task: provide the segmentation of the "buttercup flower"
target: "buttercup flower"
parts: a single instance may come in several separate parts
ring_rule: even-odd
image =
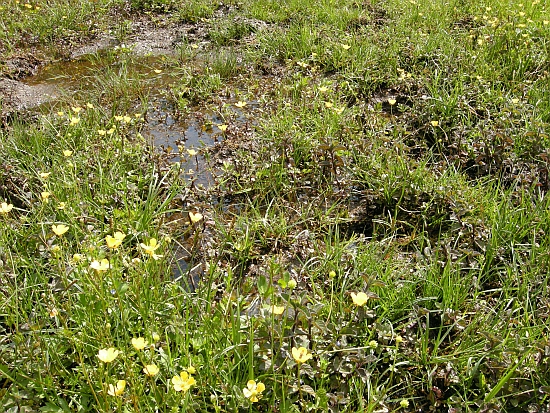
[[[304,347],[296,348],[297,347],[292,347],[292,355],[294,359],[297,363],[303,363],[307,361],[313,357],[309,350]]]
[[[68,226],[63,224],[58,224],[60,225],[52,225],[52,230],[57,236],[61,236],[68,231],[69,227]]]
[[[146,365],[143,369],[143,371],[146,375],[151,377],[156,375],[159,371],[159,368],[154,364],[148,364],[150,365]]]
[[[190,211],[189,212],[189,217],[192,223],[194,223],[198,222],[203,219],[203,215],[201,213],[197,212],[198,213],[194,213]]]
[[[0,214],[6,214],[10,212],[13,208],[13,204],[7,204],[6,202],[2,202],[0,205]]]
[[[352,299],[354,304],[358,306],[362,306],[365,305],[368,300],[368,296],[367,294],[363,292],[358,292],[360,293],[356,294],[353,292],[351,294]]]
[[[196,381],[188,372],[185,371],[181,372],[179,376],[178,375],[174,376],[171,380],[174,387],[174,390],[177,392],[181,391],[185,392],[189,390],[191,386],[195,384],[197,382]]]
[[[241,108],[245,107],[247,104],[247,102],[242,101],[238,101],[235,105],[236,107]]]
[[[161,255],[157,255],[154,253],[159,247],[160,246],[155,238],[152,238],[149,240],[149,244],[140,243],[141,248],[143,249],[145,253],[149,254],[152,258],[156,260],[161,257],[163,257]]]
[[[188,149],[187,151],[190,156],[195,156],[199,153],[194,149]]]
[[[400,401],[400,407],[405,408],[409,407],[409,401],[405,399],[404,399]]]
[[[229,125],[224,124],[220,124],[216,126],[223,132],[225,132],[227,130],[228,126]]]
[[[109,259],[102,259],[101,261],[95,260],[90,264],[90,268],[91,268],[97,271],[98,273],[105,272],[110,268],[110,264],[108,260]]]
[[[105,363],[109,363],[115,360],[120,353],[120,351],[115,349],[116,348],[109,348],[107,349],[103,349],[99,350],[97,357],[103,362]]]
[[[45,192],[41,192],[41,195],[42,199],[45,203],[49,202],[49,199],[48,199],[51,195],[51,193],[47,191],[43,191]]]
[[[137,337],[139,338],[133,338],[131,339],[131,343],[136,350],[142,350],[147,346],[148,342],[142,337]]]
[[[70,157],[73,153],[73,151],[69,150],[63,150],[63,155],[66,157]]]
[[[196,369],[192,366],[190,366],[185,370],[190,374],[194,374],[196,373]]]
[[[75,125],[79,123],[80,122],[80,118],[78,117],[71,117],[70,120],[70,125]]]
[[[243,389],[243,393],[245,397],[249,399],[251,403],[253,403],[258,402],[261,397],[261,393],[265,390],[265,385],[261,382],[256,383],[254,380],[249,380],[247,383],[247,387]]]
[[[440,123],[436,120],[434,120],[430,122],[433,127],[437,127],[439,124]]]
[[[348,50],[352,47],[350,45],[346,44],[341,44],[341,46],[344,50]]]
[[[120,396],[124,392],[126,384],[126,380],[118,380],[116,384],[117,385],[109,384],[108,393],[111,396]]]
[[[117,249],[122,243],[126,235],[120,231],[116,231],[114,235],[115,236],[107,235],[105,239],[108,248],[114,249]]]
[[[329,90],[328,87],[324,86],[321,86],[319,89],[320,92],[323,93],[327,92]]]
[[[39,174],[41,178],[45,179],[49,177],[51,173],[52,172],[42,172]]]
[[[389,100],[388,98],[388,103],[392,106],[396,104],[396,99],[390,98]]]

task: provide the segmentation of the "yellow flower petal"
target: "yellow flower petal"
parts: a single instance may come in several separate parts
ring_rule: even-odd
[[[61,236],[68,231],[69,227],[68,226],[63,224],[58,224],[60,225],[52,225],[52,230],[57,236]]]
[[[311,353],[305,347],[301,347],[299,348],[293,347],[291,351],[292,351],[292,355],[294,359],[297,363],[303,363],[307,361],[313,357]]]
[[[362,292],[360,292],[356,294],[353,292],[352,291],[351,295],[353,303],[358,306],[362,306],[365,305],[368,300],[368,296],[366,293]]]
[[[142,337],[136,337],[138,338],[133,338],[131,339],[131,343],[134,348],[139,351],[144,349],[147,346],[148,342]]]
[[[143,371],[146,375],[151,377],[154,376],[159,373],[159,367],[154,364],[148,364],[150,365],[146,365],[143,369]]]
[[[103,349],[99,350],[97,357],[103,362],[105,363],[109,363],[113,361],[117,358],[120,353],[120,351],[115,349],[116,348],[109,348],[107,349]]]

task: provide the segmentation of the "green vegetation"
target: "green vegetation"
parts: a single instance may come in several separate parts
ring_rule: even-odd
[[[122,44],[133,35],[130,22],[143,18],[160,28],[188,24],[174,55],[160,59],[139,57],[123,47],[96,56],[82,90],[54,102],[34,116],[16,114],[4,119],[0,135],[0,406],[2,411],[85,412],[89,411],[352,412],[438,411],[443,412],[547,411],[550,407],[550,291],[548,286],[550,230],[550,11],[545,1],[359,1],[249,0],[227,2],[162,0],[82,0],[80,9],[68,0],[29,3],[9,0],[0,5],[0,70],[4,76],[18,77],[9,59],[63,56],[66,43],[82,44],[108,31]],[[163,92],[177,116],[204,112],[201,127],[224,138],[212,147],[192,148],[178,143],[176,163],[142,136],[155,83],[163,76],[169,77]],[[201,176],[215,177],[207,188],[201,184]]]

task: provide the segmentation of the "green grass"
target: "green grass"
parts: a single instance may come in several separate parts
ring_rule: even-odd
[[[83,91],[55,102],[43,115],[8,118],[0,132],[0,222],[0,404],[5,411],[252,411],[368,411],[536,411],[549,408],[548,311],[549,190],[549,11],[545,2],[493,1],[322,2],[253,0],[217,2],[128,1],[129,19],[147,14],[160,22],[194,25],[195,37],[181,39],[177,59],[140,59],[127,50],[98,54]],[[24,39],[33,32],[33,44],[54,55],[61,39],[90,36],[94,30],[121,30],[114,17],[125,5],[121,2],[84,1],[79,10],[60,0],[30,8],[11,0],[0,8],[0,39],[7,56],[28,55]],[[212,130],[211,113],[228,126],[219,145],[201,150],[205,163],[180,144],[181,164],[166,162],[141,134],[149,101],[161,76],[168,76],[163,92],[180,116],[197,111],[207,114],[199,126]],[[206,190],[179,167],[186,165],[200,175],[206,164],[216,178]],[[180,393],[173,378],[186,371],[196,382]],[[191,259],[179,273],[172,273],[181,250]],[[114,360],[104,362],[97,356],[110,347],[121,351]],[[106,239],[119,231],[125,234],[119,247],[108,247]],[[294,348],[304,347],[313,356],[301,363]],[[249,379],[266,386],[256,401]],[[147,340],[145,348],[134,348],[132,338]],[[155,364],[159,373],[148,376],[144,367]],[[117,380],[125,380],[126,387],[115,394]],[[96,269],[105,258],[110,267]],[[69,229],[56,235],[60,223]]]

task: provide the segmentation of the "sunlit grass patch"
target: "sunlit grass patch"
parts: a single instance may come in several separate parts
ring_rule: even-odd
[[[0,132],[0,401],[3,410],[170,411],[538,411],[548,404],[548,195],[548,29],[546,4],[406,1],[357,3],[249,0],[223,3],[155,1],[130,1],[130,13],[145,12],[157,24],[173,19],[181,24],[177,58],[139,58],[123,45],[90,58],[113,63],[86,72],[87,87],[54,103],[35,117],[7,119]],[[179,157],[173,164],[143,136],[151,120],[152,94],[166,97],[166,129],[193,116],[199,141],[190,143],[184,134],[163,152]],[[39,11],[63,17],[67,3],[40,5],[9,2],[0,9],[1,17],[18,16],[27,29],[44,23]],[[87,2],[83,8],[99,17],[115,4]],[[75,33],[89,34],[78,11],[73,11]],[[36,42],[57,41],[59,33],[44,30]],[[118,40],[129,35],[127,22],[112,31]],[[212,134],[212,147],[199,140]],[[3,25],[12,34],[19,25]]]

